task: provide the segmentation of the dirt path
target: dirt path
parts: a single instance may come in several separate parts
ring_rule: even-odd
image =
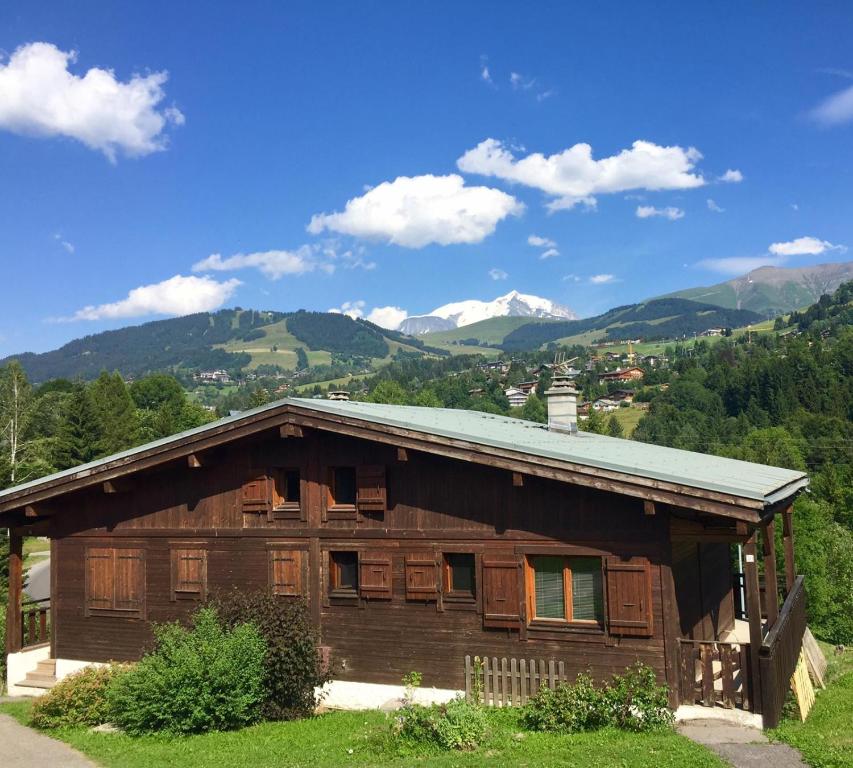
[[[5,768],[96,768],[96,764],[64,743],[55,740],[22,725],[8,715],[0,714],[0,747],[2,754],[0,761]]]
[[[678,726],[679,733],[692,740],[709,748],[736,768],[808,768],[798,751],[787,744],[771,743],[762,731],[742,725],[716,720],[696,720],[685,722]]]

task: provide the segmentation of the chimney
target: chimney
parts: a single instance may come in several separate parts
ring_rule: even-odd
[[[340,401],[347,401],[350,399],[349,392],[345,390],[335,390],[333,391],[329,391],[327,396],[329,400]]]
[[[577,391],[569,376],[554,376],[551,386],[545,393],[547,402],[548,422],[549,431],[571,434],[577,434]]]

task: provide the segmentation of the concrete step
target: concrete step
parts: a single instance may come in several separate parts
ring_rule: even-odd
[[[47,659],[37,663],[36,673],[41,674],[54,676],[56,669],[56,659]]]
[[[19,684],[19,687],[23,687],[43,689],[50,689],[57,683],[55,677],[42,676],[30,674]]]

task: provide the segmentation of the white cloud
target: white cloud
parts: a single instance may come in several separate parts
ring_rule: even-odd
[[[559,256],[560,254],[558,248],[550,248],[541,253],[539,259],[544,260]]]
[[[790,206],[792,210],[796,212],[799,211],[799,205],[796,203],[791,203]]]
[[[353,319],[357,319],[363,317],[364,313],[364,308],[366,304],[365,300],[346,301],[338,308],[331,308],[327,310],[329,313],[344,314]]]
[[[673,221],[683,218],[685,214],[683,210],[675,207],[670,206],[663,208],[657,208],[653,206],[638,206],[635,213],[638,218],[644,219],[654,217],[661,217]]]
[[[63,237],[60,233],[54,234],[54,238],[62,247],[68,254],[73,254],[76,249],[73,243],[63,238]]]
[[[550,210],[567,209],[584,202],[589,208],[595,205],[594,195],[639,190],[659,190],[688,189],[703,186],[706,182],[701,175],[692,171],[702,156],[696,148],[664,147],[645,141],[635,141],[630,149],[626,149],[615,155],[595,161],[590,144],[580,143],[557,154],[547,156],[535,152],[519,159],[500,141],[489,138],[457,159],[457,166],[463,172],[495,177],[538,189],[555,198],[549,205]]]
[[[126,298],[112,303],[86,306],[69,318],[63,318],[67,321],[109,319],[139,317],[149,315],[164,315],[179,316],[219,309],[232,295],[241,282],[234,278],[221,283],[209,277],[175,275],[171,278],[155,284],[137,287],[129,292]]]
[[[719,181],[730,183],[739,183],[743,181],[744,177],[741,171],[736,169],[729,169],[719,177]]]
[[[615,281],[615,276],[611,274],[598,274],[590,277],[589,282],[593,284],[603,284],[610,283]]]
[[[64,52],[51,43],[37,42],[18,47],[5,65],[0,64],[0,128],[24,135],[69,137],[103,153],[113,162],[119,150],[130,156],[139,156],[166,149],[167,140],[163,133],[168,124],[182,125],[185,117],[176,108],[159,106],[165,97],[163,87],[168,77],[166,72],[132,76],[127,82],[119,81],[112,70],[90,68],[82,77],[71,73],[67,67],[76,61],[77,53],[73,51]]]
[[[853,121],[853,84],[828,97],[815,107],[809,114],[812,120],[822,125],[829,127]]]
[[[725,209],[720,206],[712,199],[708,198],[707,201],[706,200],[708,209],[714,212],[721,213],[725,212]]]
[[[498,281],[507,279],[508,273],[502,269],[496,268],[491,268],[488,273],[492,280]]]
[[[481,80],[490,85],[494,87],[494,83],[488,65],[488,58],[484,55],[480,57],[480,74]]]
[[[771,244],[768,249],[770,253],[780,256],[813,255],[819,255],[828,251],[834,250],[844,252],[847,250],[846,246],[840,245],[836,245],[824,240],[809,236],[805,236],[786,242],[779,242]]]
[[[534,247],[554,248],[557,244],[554,240],[533,234],[531,234],[527,239],[528,244]]]
[[[367,320],[381,327],[393,330],[396,330],[408,316],[408,312],[401,308],[393,306],[387,306],[385,307],[375,307],[367,316]]]
[[[536,78],[528,78],[517,72],[511,72],[510,77],[510,84],[514,90],[522,89],[523,90],[528,90],[534,87],[536,83]]]
[[[581,279],[579,275],[573,274],[567,274],[561,279],[564,281],[580,282]]]
[[[444,176],[427,175],[412,177],[402,176],[374,187],[361,196],[348,201],[343,212],[314,215],[308,227],[309,233],[316,234],[328,230],[357,237],[378,239],[409,248],[421,248],[429,244],[477,243],[493,233],[498,222],[508,216],[521,214],[525,207],[512,196],[499,190],[486,187],[466,187],[461,175],[452,174]]]
[[[273,280],[277,280],[285,275],[297,275],[312,271],[319,266],[313,256],[311,247],[303,246],[295,251],[275,250],[245,254],[240,253],[224,258],[218,253],[212,254],[204,259],[193,264],[192,271],[197,272],[220,271],[232,271],[249,268],[256,268],[267,277]]]

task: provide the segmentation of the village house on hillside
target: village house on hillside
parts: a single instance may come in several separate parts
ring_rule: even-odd
[[[0,492],[0,525],[10,527],[9,596],[7,617],[8,681],[12,693],[35,692],[89,663],[137,659],[150,642],[152,623],[187,618],[210,593],[228,588],[267,589],[284,601],[303,597],[335,671],[325,704],[375,706],[399,697],[401,677],[414,669],[422,673],[424,687],[445,698],[470,683],[465,656],[544,660],[573,675],[588,670],[600,681],[640,660],[669,686],[671,704],[736,707],[763,715],[766,726],[776,725],[805,628],[805,592],[793,562],[792,501],[809,482],[803,473],[577,431],[576,392],[568,379],[556,377],[547,393],[548,425],[480,412],[331,400],[286,399]],[[22,598],[22,541],[32,534],[51,538],[52,588],[49,604],[25,605]],[[745,603],[733,591],[731,546],[743,546]],[[777,591],[774,524],[781,518],[785,570]],[[761,549],[766,588],[759,591]]]
[[[641,367],[627,367],[599,374],[599,383],[616,382],[623,382],[638,381],[643,379],[645,374]]]

